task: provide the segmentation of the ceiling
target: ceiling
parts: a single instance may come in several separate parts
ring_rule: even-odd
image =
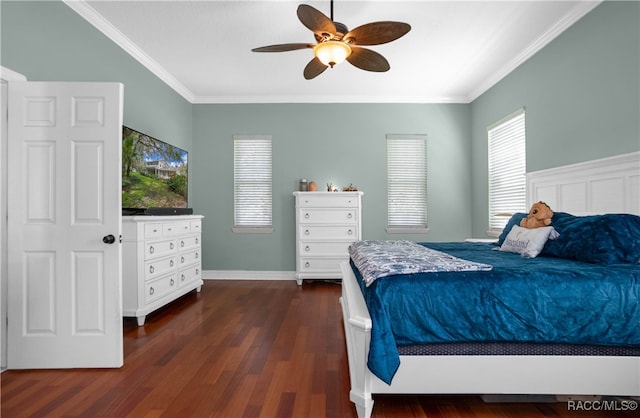
[[[303,69],[313,57],[312,49],[275,53],[254,53],[251,48],[282,43],[314,43],[313,34],[296,17],[297,2],[283,0],[231,1],[179,1],[65,0],[66,4],[118,44],[191,103],[304,103],[317,102],[340,103],[368,102],[379,103],[468,103],[476,98],[596,6],[600,1],[503,1],[361,1],[335,0],[334,19],[345,24],[351,29],[369,22],[389,20],[409,23],[413,27],[407,35],[391,43],[369,47],[385,56],[392,66],[388,72],[376,73],[360,70],[345,62],[311,80],[303,79]],[[330,17],[330,0],[305,2]]]

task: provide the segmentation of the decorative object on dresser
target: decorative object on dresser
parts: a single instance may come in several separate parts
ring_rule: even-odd
[[[128,317],[136,317],[140,327],[144,324],[146,315],[193,290],[200,292],[202,284],[201,251],[201,224],[203,215],[187,215],[185,216],[141,216],[123,217],[123,316]]]
[[[353,242],[362,239],[361,224],[361,208],[362,192],[294,192],[296,208],[296,281],[301,285],[304,279],[341,279],[340,263],[349,259],[348,246]]]

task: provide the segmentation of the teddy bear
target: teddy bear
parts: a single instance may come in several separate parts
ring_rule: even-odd
[[[534,203],[531,208],[527,217],[521,220],[520,226],[524,228],[535,228],[547,226],[552,223],[551,219],[553,215],[553,212],[549,206],[544,202],[540,201],[541,202]]]

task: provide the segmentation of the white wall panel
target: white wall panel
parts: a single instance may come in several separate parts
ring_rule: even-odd
[[[538,200],[544,200],[548,202],[554,211],[561,211],[579,215],[610,213],[630,213],[640,215],[640,151],[551,169],[527,173],[527,192],[529,205]],[[550,199],[553,195],[557,196],[557,202]]]

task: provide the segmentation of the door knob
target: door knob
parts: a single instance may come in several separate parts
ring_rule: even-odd
[[[115,241],[115,236],[110,234],[103,237],[103,239],[102,239],[105,244],[113,244]]]

